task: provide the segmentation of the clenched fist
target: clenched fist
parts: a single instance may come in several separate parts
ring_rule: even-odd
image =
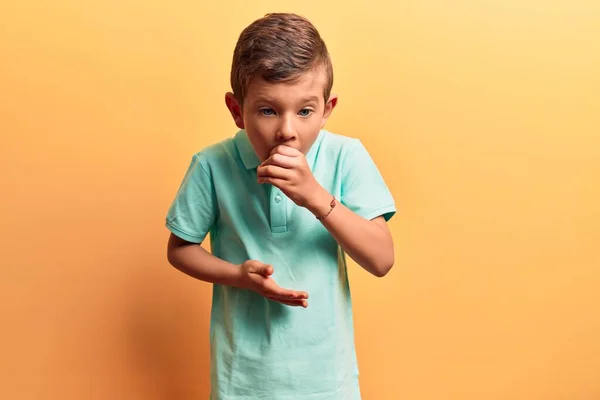
[[[269,158],[264,161],[257,169],[257,181],[262,184],[266,183],[271,184],[278,188],[290,199],[299,206],[308,208],[310,200],[314,197],[317,192],[324,190],[317,181],[313,175],[309,167],[304,154],[300,151],[294,148],[284,145],[279,145],[272,150]]]

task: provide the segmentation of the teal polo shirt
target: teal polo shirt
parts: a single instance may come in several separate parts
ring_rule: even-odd
[[[287,306],[267,299],[252,291],[214,284],[213,288],[210,333],[211,355],[211,400],[321,400],[360,399],[350,291],[345,256],[335,240],[312,213],[289,200],[283,192],[271,185],[257,183],[257,168],[260,162],[251,145],[245,131],[241,129],[234,137],[213,145],[195,154],[168,212],[165,224],[173,234],[189,242],[200,243],[210,234],[212,254],[233,264],[241,264],[250,258],[274,266],[273,278],[281,287],[309,292],[309,308]],[[383,215],[388,221],[396,211],[394,200],[375,164],[359,140],[322,130],[306,156],[308,164],[318,182],[344,205],[367,220]]]

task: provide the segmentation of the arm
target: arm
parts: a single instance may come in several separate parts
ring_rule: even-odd
[[[307,292],[284,289],[278,286],[271,276],[274,271],[273,267],[255,260],[249,260],[240,265],[236,265],[225,261],[211,254],[198,244],[185,241],[171,233],[168,244],[167,255],[169,263],[179,270],[190,276],[203,281],[255,291],[266,298],[291,306],[301,306],[307,308]]]
[[[198,244],[185,241],[171,233],[168,243],[167,258],[170,264],[182,272],[197,279],[207,282],[236,287],[240,287],[240,267],[220,259],[212,255]]]
[[[382,277],[391,269],[394,263],[394,251],[392,238],[385,220],[382,216],[369,220],[363,218],[342,204],[338,202],[334,209],[322,222],[325,227],[332,235],[345,252],[362,267],[375,276]],[[298,150],[284,145],[280,145],[273,149],[269,158],[262,163],[257,170],[258,182],[271,184],[279,188],[293,201],[298,205],[306,208],[316,216],[323,216],[329,212],[332,196],[317,182],[308,166],[304,155]],[[353,188],[354,192],[362,188]]]
[[[323,225],[332,235],[344,251],[365,270],[378,277],[384,277],[394,265],[394,250],[392,237],[384,218],[380,216],[372,220],[363,219],[338,201],[336,206],[327,217],[322,220]],[[321,186],[313,195],[306,207],[317,217],[323,216],[329,213],[332,196]]]
[[[190,276],[203,281],[228,286],[251,290],[269,299],[291,306],[307,306],[308,293],[284,289],[278,286],[272,276],[274,272],[273,267],[256,260],[247,260],[241,264],[233,264],[225,261],[213,255],[199,245],[215,222],[218,213],[212,177],[202,165],[202,156],[197,154],[193,157],[176,197],[169,210],[167,217],[167,225],[172,232],[176,230],[182,234],[182,238],[172,233],[168,243],[167,256],[169,263],[179,270]],[[192,242],[184,240],[186,236],[199,242]]]

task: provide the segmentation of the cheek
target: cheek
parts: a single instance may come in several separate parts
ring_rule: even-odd
[[[268,138],[265,129],[261,125],[254,120],[251,119],[245,122],[246,131],[255,150],[262,162],[266,157],[270,151]]]
[[[251,139],[251,143],[257,155],[261,162],[265,160],[266,159],[269,152],[269,150],[262,139],[262,138],[255,136],[254,135]]]
[[[321,128],[321,123],[320,125],[321,120],[320,118],[316,118],[304,126],[302,133],[300,133],[301,147],[301,151],[306,154],[318,136]]]
[[[245,125],[247,126],[247,130],[251,130],[259,135],[266,136],[266,133],[270,131],[271,127],[270,120],[266,118],[254,117],[247,117],[245,120]]]

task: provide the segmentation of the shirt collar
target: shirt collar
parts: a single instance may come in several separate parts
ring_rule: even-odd
[[[246,169],[250,170],[258,167],[261,163],[252,146],[245,130],[240,130],[235,136],[234,140],[236,145],[242,161]]]
[[[257,168],[261,162],[254,150],[247,135],[246,131],[242,129],[235,134],[234,140],[242,161],[246,169],[249,170]],[[323,135],[324,130],[321,130],[315,141],[306,155],[308,165],[312,168],[314,164]]]

